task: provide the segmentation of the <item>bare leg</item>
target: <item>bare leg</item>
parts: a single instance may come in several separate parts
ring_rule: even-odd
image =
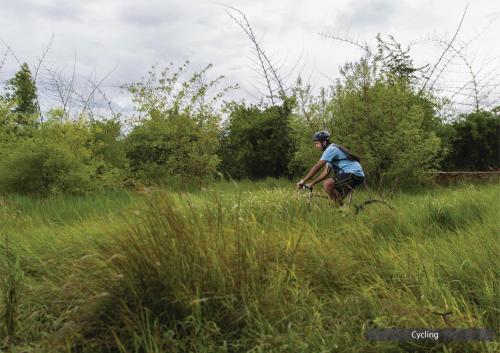
[[[340,193],[335,189],[335,182],[333,178],[328,178],[323,182],[323,186],[325,191],[329,196],[331,200],[335,202],[338,206],[342,206],[342,202]]]

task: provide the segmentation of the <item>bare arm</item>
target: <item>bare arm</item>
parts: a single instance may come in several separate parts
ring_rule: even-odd
[[[314,185],[319,183],[328,177],[329,173],[330,175],[331,167],[327,164],[325,164],[325,167],[321,174],[312,182],[311,186],[315,186]]]
[[[315,175],[316,175],[319,170],[326,164],[326,161],[324,160],[319,160],[310,170],[306,175],[297,185],[299,187],[304,184]]]

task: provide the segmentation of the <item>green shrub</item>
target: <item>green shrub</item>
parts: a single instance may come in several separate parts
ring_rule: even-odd
[[[452,137],[450,138],[451,148],[451,152],[443,162],[445,168],[453,170],[476,170],[485,171],[500,168],[500,115],[498,112],[479,111],[460,116],[458,120],[454,122],[450,125]]]
[[[368,181],[372,185],[390,186],[397,185],[412,185],[425,178],[426,172],[438,167],[443,151],[438,133],[442,124],[437,113],[437,101],[427,92],[420,94],[409,77],[392,73],[379,58],[367,56],[357,62],[346,64],[341,71],[342,77],[327,91],[322,91],[321,96],[316,98],[310,97],[298,113],[296,125],[298,147],[290,166],[298,171],[308,169],[321,155],[312,148],[311,137],[315,130],[325,129],[330,131],[332,142],[342,144],[359,156]],[[298,97],[310,95],[309,88],[298,85],[295,92]]]
[[[161,184],[167,184],[172,181],[198,185],[203,184],[205,180],[214,176],[219,160],[217,153],[219,142],[218,137],[220,117],[218,110],[218,102],[231,87],[224,88],[218,92],[211,91],[222,82],[223,76],[219,76],[212,80],[206,80],[212,64],[188,77],[184,77],[189,62],[186,62],[173,71],[173,63],[158,73],[154,66],[145,79],[125,86],[132,96],[136,109],[140,114],[132,131],[124,141],[133,176],[141,182]]]
[[[81,194],[106,188],[114,187],[120,184],[124,177],[123,172],[108,165],[105,160],[94,154],[88,146],[90,135],[87,126],[82,123],[52,121],[46,124],[40,129],[34,131],[32,137],[12,139],[2,144],[0,151],[0,190],[4,193],[37,194],[42,195],[66,193]]]
[[[130,167],[135,179],[147,183],[154,183],[166,185],[173,183],[178,185],[182,182],[189,184],[198,184],[215,175],[217,165],[219,160],[216,154],[217,146],[212,139],[212,135],[205,132],[189,117],[184,115],[168,118],[156,118],[145,121],[134,129],[127,137],[125,141],[127,157],[130,161]]]
[[[285,177],[290,175],[288,166],[294,151],[294,144],[292,138],[292,132],[290,124],[291,104],[293,104],[290,100],[286,100],[282,106],[275,106],[263,108],[256,106],[245,106],[245,104],[228,104],[230,115],[222,134],[222,146],[221,150],[222,162],[221,170],[230,177],[239,179],[246,178],[255,179],[269,177]]]

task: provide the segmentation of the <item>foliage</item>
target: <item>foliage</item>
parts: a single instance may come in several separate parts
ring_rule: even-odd
[[[131,95],[137,112],[125,137],[119,117],[103,121],[85,119],[67,120],[63,110],[55,107],[47,113],[48,123],[37,123],[38,106],[36,86],[27,63],[7,83],[7,94],[0,98],[0,189],[4,193],[11,192],[48,194],[53,193],[83,193],[121,185],[126,179],[128,186],[135,183],[156,184],[189,184],[199,186],[208,182],[219,171],[235,179],[247,178],[286,177],[304,174],[319,157],[311,142],[311,135],[322,128],[332,132],[332,141],[344,145],[360,156],[370,184],[385,186],[409,185],[424,178],[449,153],[443,165],[447,169],[493,169],[499,166],[499,125],[497,112],[480,111],[462,116],[453,124],[445,124],[440,112],[443,106],[431,93],[417,88],[427,67],[416,68],[407,48],[403,48],[392,36],[387,39],[377,35],[377,52],[372,54],[368,47],[366,55],[357,62],[346,64],[341,70],[342,77],[332,86],[321,89],[317,95],[299,78],[290,98],[283,97],[282,105],[248,105],[238,102],[222,102],[224,95],[234,87],[219,88],[224,76],[211,77],[212,64],[190,75],[188,60],[177,68],[172,64],[161,70],[153,67],[144,79],[123,86]],[[226,112],[227,120],[221,119]]]
[[[211,126],[217,119],[217,104],[229,90],[236,88],[235,86],[228,86],[215,93],[210,92],[222,83],[224,76],[220,75],[211,80],[207,78],[209,72],[214,66],[210,65],[184,79],[190,61],[186,61],[175,70],[172,63],[159,72],[154,65],[149,72],[147,78],[124,86],[132,96],[132,100],[137,110],[141,114],[137,120],[157,117],[166,119],[183,114],[192,118],[201,126]]]
[[[22,113],[14,112],[15,106],[15,100],[0,96],[0,141],[5,141],[13,139],[29,137],[37,127],[35,115],[28,116]]]
[[[89,122],[90,147],[94,155],[107,163],[111,167],[127,170],[129,162],[126,156],[126,153],[124,139],[122,133],[122,123],[116,118],[111,118],[113,119],[98,121],[100,120],[93,120]]]
[[[385,40],[380,33],[376,36],[377,44],[377,52],[374,58],[374,60],[380,63],[380,67],[381,73],[385,74],[389,77],[393,76],[413,84],[418,84],[420,80],[425,73],[426,66],[419,68],[415,67],[412,59],[409,53],[410,48],[403,49],[400,43],[397,42],[393,36],[389,36],[389,40]]]
[[[20,70],[9,80],[7,82],[8,97],[14,100],[16,104],[13,112],[24,114],[28,116],[38,113],[38,110],[36,101],[37,97],[37,89],[30,70],[27,63],[23,63]]]
[[[289,175],[288,165],[294,150],[290,120],[292,100],[288,99],[280,106],[261,107],[255,106],[247,106],[243,103],[233,103],[228,105],[229,116],[222,133],[222,142],[221,155],[223,160],[221,170],[232,178],[250,178],[254,179],[268,177],[280,177]]]
[[[132,99],[140,116],[136,119],[137,124],[125,141],[128,156],[131,161],[132,173],[143,182],[166,183],[173,177],[179,181],[200,183],[202,180],[214,176],[219,159],[216,154],[218,147],[218,130],[220,119],[217,105],[226,92],[235,87],[227,87],[216,93],[211,91],[222,82],[223,76],[207,81],[207,74],[213,65],[208,65],[202,70],[183,80],[187,69],[188,61],[176,70],[172,70],[173,64],[157,74],[155,67],[150,71],[148,77],[142,81],[125,86],[132,95]]]
[[[23,63],[20,70],[13,77],[7,81],[6,89],[7,93],[5,99],[11,102],[12,107],[11,114],[0,116],[2,120],[2,125],[9,125],[16,130],[35,126],[37,122],[38,105],[37,104],[37,89],[30,70],[27,64]]]
[[[493,111],[479,111],[463,115],[456,121],[451,124],[453,137],[451,139],[452,149],[450,154],[444,162],[444,167],[453,170],[474,170],[485,171],[500,168],[500,114]]]
[[[361,157],[363,167],[370,181],[380,185],[411,184],[426,172],[437,166],[441,152],[440,140],[435,131],[441,122],[436,115],[432,98],[417,94],[409,79],[394,75],[389,71],[381,70],[377,58],[364,57],[359,62],[346,64],[342,70],[342,78],[331,88],[330,97],[327,103],[312,108],[310,126],[329,130],[332,135],[332,141],[344,145]],[[311,149],[309,141],[309,146],[301,145],[294,159],[296,163],[308,156]],[[302,133],[302,141],[310,140],[311,129]]]
[[[16,130],[15,118],[12,112],[14,108],[14,104],[12,101],[0,96],[0,140],[4,141],[4,140],[9,138],[13,135]]]
[[[153,182],[163,184],[175,182],[176,183],[201,183],[205,179],[214,175],[219,160],[216,154],[217,144],[211,131],[200,128],[193,119],[185,115],[178,115],[167,119],[157,117],[144,121],[139,125],[127,136],[125,141],[127,157],[130,161],[131,173],[140,181],[147,183]]]
[[[302,79],[299,77],[293,90],[293,94],[297,102],[291,120],[292,135],[297,147],[291,159],[288,167],[291,173],[296,176],[303,176],[309,169],[319,158],[318,152],[314,147],[312,140],[312,136],[316,131],[329,129],[329,123],[332,119],[332,114],[330,104],[332,97],[332,89],[321,88],[318,96],[314,95],[310,84],[304,85]]]
[[[72,193],[81,194],[119,185],[124,176],[122,171],[109,165],[103,157],[93,153],[90,147],[91,134],[87,124],[83,120],[79,122],[49,120],[41,129],[33,130],[32,136],[24,138],[12,139],[5,142],[0,146],[0,192],[5,193],[36,194],[43,195],[65,193]]]

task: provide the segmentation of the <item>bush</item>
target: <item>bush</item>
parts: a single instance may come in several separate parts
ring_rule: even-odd
[[[121,130],[122,126],[119,120],[113,118],[113,119],[102,121],[91,121],[89,125],[90,141],[90,147],[94,154],[106,162],[110,166],[127,171],[129,162],[126,156],[124,141]]]
[[[470,114],[463,115],[455,122],[451,124],[453,136],[451,139],[451,144],[452,150],[443,163],[444,167],[449,170],[478,170],[483,171],[500,168],[500,116],[498,113],[485,111],[478,111]]]
[[[218,102],[231,87],[227,87],[212,94],[211,90],[221,83],[223,76],[219,76],[212,80],[206,80],[211,64],[188,78],[183,77],[189,62],[185,63],[172,72],[173,64],[158,73],[154,67],[143,81],[124,86],[130,92],[137,111],[141,114],[137,120],[137,124],[125,141],[127,156],[130,160],[133,176],[142,182],[162,184],[186,182],[190,184],[200,184],[215,174],[219,159],[216,153],[218,149],[218,131],[220,119],[217,109]]]
[[[440,119],[434,114],[435,106],[431,98],[419,95],[412,86],[410,80],[379,71],[377,62],[364,58],[358,63],[346,65],[342,71],[343,77],[332,89],[327,101],[312,113],[308,121],[311,128],[326,129],[331,132],[333,142],[342,144],[361,157],[363,167],[369,181],[381,185],[390,185],[397,184],[410,185],[438,165],[441,153],[441,142],[435,131]],[[312,129],[302,129],[299,133],[302,142],[293,160],[297,168],[306,161],[312,158],[313,152],[310,140]]]
[[[144,122],[133,130],[127,137],[125,141],[127,152],[127,156],[130,160],[131,171],[136,179],[146,183],[168,184],[172,182],[179,183],[181,178],[188,183],[200,183],[205,179],[211,177],[215,174],[219,160],[216,154],[217,147],[210,135],[197,126],[193,120],[187,116],[183,115],[167,119],[154,118]]]
[[[0,154],[2,158],[0,162],[0,191],[4,193],[36,194],[43,195],[63,193],[80,194],[116,186],[120,184],[124,176],[122,171],[109,165],[105,160],[94,154],[89,147],[90,133],[88,127],[83,123],[51,121],[38,130],[33,130],[33,137],[12,139],[4,143],[0,149]]]
[[[290,175],[288,165],[294,150],[294,144],[292,138],[292,132],[290,124],[290,101],[286,101],[282,106],[275,106],[264,108],[235,103],[228,106],[230,113],[229,119],[223,132],[221,153],[222,159],[222,171],[235,179],[250,178],[255,179],[269,177],[282,177]]]

